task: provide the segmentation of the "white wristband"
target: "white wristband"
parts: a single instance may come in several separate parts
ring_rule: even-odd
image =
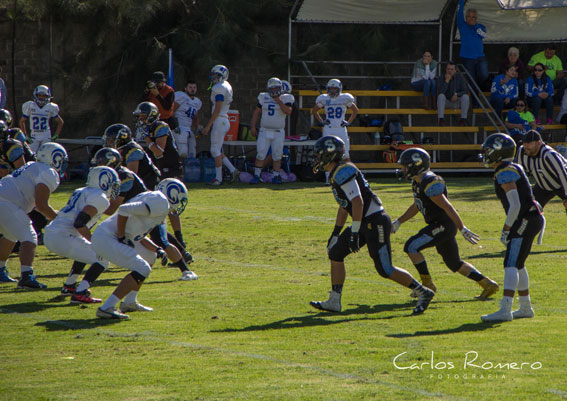
[[[355,233],[358,233],[360,229],[361,225],[361,222],[359,221],[353,221],[351,227],[351,231]]]

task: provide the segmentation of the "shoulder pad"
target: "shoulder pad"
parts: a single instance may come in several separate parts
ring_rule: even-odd
[[[521,178],[519,173],[518,172],[513,166],[509,165],[496,173],[495,177],[498,183],[501,184],[516,182],[517,181]]]
[[[357,168],[355,166],[348,164],[339,165],[335,171],[333,175],[333,180],[336,184],[340,185],[344,184],[356,176],[357,172]]]
[[[426,177],[429,179],[425,183],[424,193],[429,197],[440,195],[444,193],[446,186],[445,182],[442,177],[435,175],[430,176],[432,177]]]

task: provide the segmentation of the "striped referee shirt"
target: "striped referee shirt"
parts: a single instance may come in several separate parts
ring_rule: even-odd
[[[527,174],[533,177],[537,186],[547,191],[561,191],[561,197],[563,200],[567,199],[567,160],[550,146],[543,143],[537,155],[533,157],[527,156],[523,146],[519,149],[517,157],[518,163],[523,167]]]

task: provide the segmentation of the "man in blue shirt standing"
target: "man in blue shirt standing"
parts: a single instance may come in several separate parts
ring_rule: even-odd
[[[477,11],[474,9],[468,9],[465,17],[464,6],[464,0],[459,0],[457,19],[457,25],[459,30],[461,41],[460,57],[464,66],[482,90],[485,86],[488,76],[488,67],[483,48],[483,40],[486,36],[486,26],[477,23]]]

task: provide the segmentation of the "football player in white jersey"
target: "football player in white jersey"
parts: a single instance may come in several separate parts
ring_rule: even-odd
[[[284,130],[287,116],[291,114],[294,101],[293,95],[283,93],[283,87],[282,82],[279,78],[273,77],[268,80],[267,85],[267,91],[259,94],[257,99],[258,103],[251,120],[251,132],[253,136],[257,136],[257,154],[256,158],[254,176],[250,183],[255,184],[260,183],[260,176],[268,150],[272,148],[273,169],[274,173],[272,183],[281,184],[282,180],[280,175],[281,161],[283,153],[285,134]],[[260,128],[259,135],[257,131],[256,124],[261,114]]]
[[[203,135],[211,134],[211,142],[210,151],[215,160],[216,178],[209,184],[217,186],[222,184],[222,165],[226,166],[232,175],[232,181],[236,182],[240,173],[224,155],[222,152],[222,146],[224,142],[224,138],[230,127],[228,116],[229,107],[233,99],[233,91],[231,86],[227,80],[229,75],[229,69],[222,65],[216,65],[211,69],[209,78],[211,82],[211,101],[213,105],[211,118],[202,131]]]
[[[166,258],[165,252],[145,236],[156,226],[162,224],[170,211],[179,215],[183,212],[188,200],[186,187],[180,180],[169,178],[159,182],[156,191],[149,191],[138,194],[128,202],[120,206],[117,213],[98,225],[92,236],[92,247],[99,257],[131,271],[121,282],[112,294],[96,312],[97,317],[115,319],[126,319],[130,318],[124,313],[131,311],[152,311],[152,308],[139,304],[137,300],[137,294],[142,284],[151,272],[151,267],[157,256],[161,259]],[[116,311],[116,305],[123,297],[125,301],[120,304],[120,311]]]
[[[60,176],[64,174],[68,159],[66,150],[59,144],[48,142],[39,147],[36,157],[37,162],[29,162],[17,169],[10,175],[3,178],[0,182],[0,233],[4,235],[0,240],[0,282],[15,281],[9,277],[6,270],[6,262],[16,242],[20,241],[21,278],[18,283],[18,288],[27,288],[42,289],[47,287],[36,280],[32,266],[37,245],[37,235],[27,214],[35,208],[49,220],[55,219],[57,212],[50,206],[49,201],[50,194],[59,186]]]
[[[98,221],[103,213],[110,207],[110,200],[117,198],[120,188],[120,180],[116,171],[109,167],[94,167],[89,171],[86,186],[75,190],[65,206],[60,211],[55,219],[46,227],[44,237],[44,244],[52,252],[58,255],[66,257],[74,261],[72,268],[62,290],[62,295],[71,295],[71,304],[92,303],[100,303],[100,299],[90,297],[88,289],[90,285],[108,266],[108,262],[98,258],[91,246],[91,229]],[[92,265],[77,289],[77,281],[86,264]]]
[[[349,153],[350,145],[347,128],[357,116],[358,112],[354,97],[348,93],[342,93],[342,84],[340,80],[336,79],[330,79],[326,86],[327,93],[318,96],[312,109],[312,114],[321,127],[323,125],[323,136],[333,135],[342,139],[345,144],[345,160],[350,162],[350,157]],[[323,109],[325,114],[325,119],[324,121],[318,111]],[[347,109],[351,110],[351,114],[347,121],[346,114]],[[326,172],[327,182],[329,173]]]
[[[197,85],[195,81],[189,80],[186,85],[184,91],[175,92],[174,115],[177,119],[178,123],[178,128],[173,131],[173,134],[178,147],[180,156],[183,158],[196,156],[196,140],[195,136],[198,125],[198,112],[202,106],[202,102],[199,98],[195,96],[197,91]]]
[[[40,146],[44,143],[56,140],[60,134],[64,123],[59,114],[59,106],[51,101],[52,98],[50,90],[46,85],[40,85],[35,88],[33,95],[34,100],[25,102],[22,107],[22,115],[19,125],[24,134],[30,139],[30,147],[33,152],[37,152]],[[55,120],[56,126],[54,138],[51,134],[50,123],[52,119]],[[29,120],[29,135],[26,124]]]

